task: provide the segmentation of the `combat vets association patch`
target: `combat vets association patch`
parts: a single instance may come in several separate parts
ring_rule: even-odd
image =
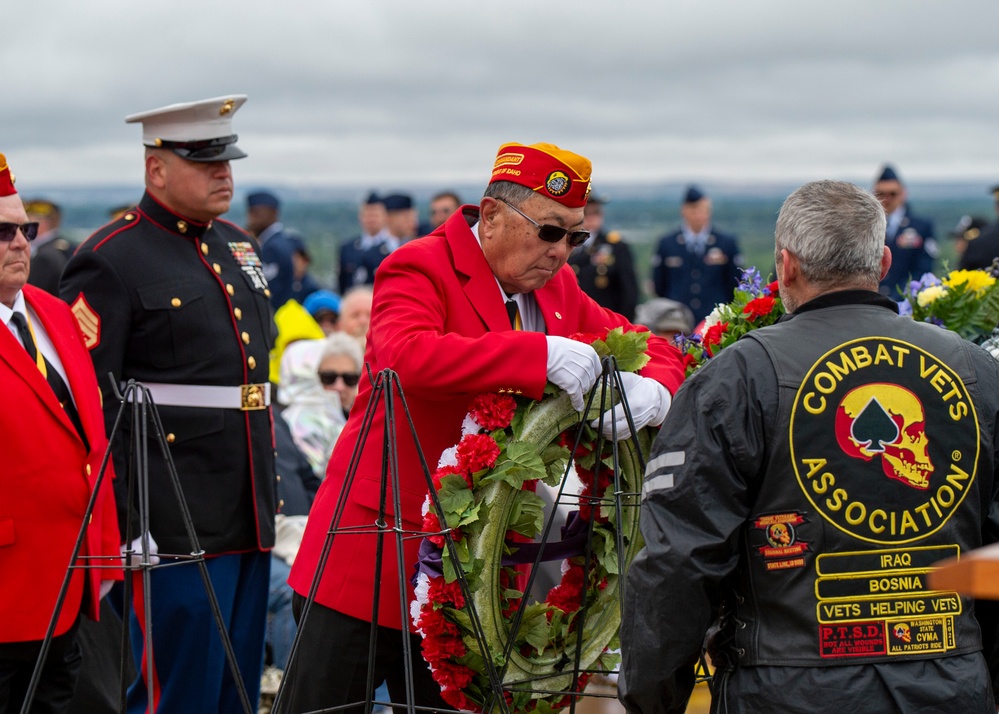
[[[764,544],[755,546],[757,553],[764,558],[766,570],[773,571],[804,567],[805,563],[804,553],[809,550],[809,543],[798,539],[797,527],[807,522],[803,515],[797,511],[761,515],[753,519],[752,525],[763,537]]]
[[[545,180],[545,187],[549,194],[559,197],[565,195],[571,188],[572,182],[568,175],[560,170],[557,170],[550,173]]]
[[[256,289],[265,290],[268,285],[262,262],[251,243],[247,241],[228,242],[227,246],[243,272],[248,276]]]
[[[101,321],[100,317],[87,302],[83,293],[81,292],[71,306],[71,311],[75,317],[84,339],[84,343],[87,349],[91,350],[100,343],[100,337]]]
[[[850,536],[869,543],[895,545],[918,542],[939,530],[959,507],[975,481],[979,456],[979,430],[973,403],[961,378],[936,356],[912,344],[888,338],[872,337],[843,343],[820,358],[807,373],[795,397],[790,424],[791,455],[798,484],[807,499],[828,523]]]

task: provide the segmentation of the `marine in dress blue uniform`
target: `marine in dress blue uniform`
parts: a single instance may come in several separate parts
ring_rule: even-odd
[[[899,297],[899,288],[903,288],[911,280],[917,280],[924,274],[933,270],[933,263],[938,253],[932,221],[913,215],[907,202],[907,191],[893,167],[886,165],[875,182],[874,194],[882,204],[887,215],[886,244],[892,253],[892,265],[878,288],[881,293],[894,299]]]
[[[279,219],[280,202],[276,195],[268,191],[251,192],[247,197],[247,230],[256,237],[260,248],[259,253],[263,269],[271,294],[270,299],[275,310],[293,297],[295,277],[293,256],[296,246],[294,237],[286,231]]]
[[[147,384],[152,392],[193,521],[250,700],[255,703],[259,687],[266,617],[270,549],[274,542],[275,489],[274,444],[269,404],[268,357],[275,335],[269,291],[255,240],[236,225],[216,218],[227,210],[233,194],[229,160],[246,156],[236,145],[230,119],[247,97],[238,95],[171,106],[131,116],[125,121],[143,123],[143,141],[146,146],[146,192],[137,206],[92,235],[73,256],[62,277],[61,296],[70,304],[84,334],[101,385],[108,429],[119,409],[106,374],[121,384],[131,379]],[[152,571],[154,700],[157,710],[175,712],[241,711],[197,567],[181,565]],[[149,444],[150,534],[162,554],[192,552],[159,447]],[[147,699],[141,617],[131,617],[140,677],[129,689],[128,712],[145,711]],[[124,429],[112,446],[118,474],[127,474],[130,419],[124,418]],[[128,508],[122,477],[115,481],[122,524]]]
[[[39,233],[31,245],[31,262],[28,283],[40,288],[53,295],[58,295],[60,277],[63,269],[76,248],[76,244],[70,241],[60,234],[61,210],[58,205],[48,200],[39,199],[24,202],[24,208],[30,220],[39,222]]]
[[[681,208],[683,223],[680,229],[661,237],[652,259],[652,276],[656,295],[681,302],[691,309],[698,324],[719,303],[729,302],[737,285],[742,258],[737,237],[714,230],[710,223],[711,209],[710,199],[698,188],[691,186],[686,191]]]
[[[582,290],[599,304],[630,319],[634,318],[638,295],[638,287],[631,250],[618,231],[603,232],[603,206],[607,200],[591,193],[584,210],[584,230],[590,231],[591,237],[581,246],[573,250],[567,261],[576,274]]]
[[[996,258],[999,258],[999,218],[992,223],[984,226],[979,226],[981,234],[972,236],[966,229],[962,238],[966,241],[966,247],[961,256],[958,269],[979,269],[988,268]],[[997,214],[999,214],[999,184],[989,191],[995,197]],[[974,227],[969,225],[969,229]]]
[[[397,245],[385,228],[386,212],[382,199],[372,192],[360,207],[359,218],[363,233],[340,247],[338,284],[341,296],[352,287],[358,285],[373,285],[375,271],[384,259]]]

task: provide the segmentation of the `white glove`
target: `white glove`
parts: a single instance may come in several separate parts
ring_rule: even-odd
[[[102,600],[110,591],[114,585],[116,581],[112,580],[102,580],[100,584],[99,595],[99,600]]]
[[[585,396],[592,388],[602,370],[599,357],[592,346],[563,337],[555,336],[547,336],[548,351],[547,358],[547,378],[568,393],[573,407],[577,412],[583,412]]]
[[[621,384],[625,393],[635,427],[637,430],[647,425],[659,426],[663,423],[671,404],[671,395],[664,386],[652,379],[642,377],[636,373],[620,373]],[[606,438],[613,438],[612,429],[616,428],[616,436],[618,440],[629,438],[631,434],[623,404],[618,404],[602,414],[604,421],[602,432]],[[600,424],[598,419],[590,423],[595,428]]]
[[[138,568],[142,561],[142,537],[141,536],[133,540],[131,544],[127,546],[122,543],[121,550],[121,555],[125,558],[126,550],[130,549],[135,551],[130,557],[129,561],[126,567]],[[150,532],[148,535],[149,545],[149,563],[154,566],[160,562],[158,555],[158,546]]]

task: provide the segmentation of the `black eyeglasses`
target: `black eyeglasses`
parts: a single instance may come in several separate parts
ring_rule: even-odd
[[[361,375],[358,373],[341,373],[334,371],[320,371],[318,374],[321,384],[325,386],[330,386],[334,385],[338,378],[342,378],[346,387],[354,387],[358,385]]]
[[[37,235],[39,226],[39,222],[29,222],[22,224],[18,224],[10,222],[0,222],[0,242],[10,242],[14,240],[18,229],[20,229],[27,241],[31,241],[35,239]]]
[[[588,231],[573,231],[557,226],[549,224],[540,224],[525,214],[515,206],[502,198],[495,199],[501,201],[527,220],[537,228],[539,237],[544,241],[551,243],[557,243],[568,235],[568,242],[571,247],[576,247],[582,244],[589,238],[590,234]]]

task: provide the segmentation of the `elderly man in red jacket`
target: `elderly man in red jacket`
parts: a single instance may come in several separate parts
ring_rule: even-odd
[[[574,406],[582,412],[585,396],[599,376],[600,362],[592,347],[569,339],[569,335],[630,325],[625,318],[600,306],[582,292],[566,261],[572,248],[586,240],[582,216],[590,186],[590,160],[550,144],[506,144],[500,148],[489,184],[479,206],[464,206],[430,235],[402,246],[382,262],[377,277],[365,360],[375,372],[388,368],[398,373],[424,454],[432,461],[461,437],[461,424],[471,399],[480,393],[505,391],[539,399],[548,380],[568,392]],[[377,684],[386,679],[394,701],[405,701],[404,665],[399,649],[400,599],[395,548],[388,538],[378,583],[373,572],[377,537],[339,535],[302,634],[299,656],[288,674],[289,711],[305,711],[363,700],[373,595],[379,589]],[[298,609],[308,593],[372,393],[371,385],[364,380],[350,417],[334,451],[289,581],[298,594]],[[661,424],[683,373],[679,353],[662,339],[649,338],[650,363],[637,375],[627,375],[627,394],[637,426]],[[379,504],[384,411],[380,404],[338,527],[369,526],[376,521]],[[405,530],[418,531],[427,487],[414,443],[407,437],[398,438],[401,513],[397,523]],[[413,642],[416,703],[431,707],[446,706]],[[418,539],[408,539],[404,547],[407,568],[417,561]],[[618,436],[628,435],[627,424],[618,423]]]
[[[29,242],[36,236],[39,224],[29,222],[4,156],[0,153],[0,321],[0,377],[6,405],[0,412],[0,450],[4,454],[0,475],[0,631],[0,714],[19,711],[72,554],[107,446],[103,415],[93,367],[74,317],[62,301],[27,283],[30,262]],[[76,634],[81,613],[97,620],[98,603],[121,572],[107,569],[75,569],[59,617],[31,711],[65,712],[73,695],[82,658]],[[82,546],[81,557],[119,555],[119,535],[109,471],[104,480]]]

